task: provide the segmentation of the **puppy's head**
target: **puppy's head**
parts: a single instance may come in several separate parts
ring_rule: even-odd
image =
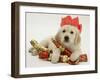
[[[65,25],[65,26],[61,28],[58,32],[56,36],[56,38],[64,47],[68,47],[74,45],[78,45],[80,42],[80,33],[76,27],[71,25]]]

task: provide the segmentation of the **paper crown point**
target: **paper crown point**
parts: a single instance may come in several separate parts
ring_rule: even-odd
[[[71,16],[67,16],[63,18],[62,17],[61,23],[61,27],[64,27],[64,25],[72,25],[76,27],[79,31],[80,33],[82,30],[82,24],[79,24],[79,19],[80,18],[76,17],[72,19],[72,17]]]

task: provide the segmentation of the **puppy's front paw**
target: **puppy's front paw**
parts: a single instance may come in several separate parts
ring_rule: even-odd
[[[52,54],[51,57],[51,62],[53,63],[57,63],[59,60],[60,54],[60,50],[59,49],[55,49]]]
[[[71,62],[72,61],[75,61],[79,58],[80,54],[81,53],[76,52],[74,53],[72,53],[70,57]]]
[[[51,62],[53,63],[57,63],[59,60],[59,58],[55,55],[54,54],[51,58]]]

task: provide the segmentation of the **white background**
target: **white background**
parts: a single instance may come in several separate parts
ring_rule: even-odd
[[[26,57],[25,55],[26,59],[26,67],[39,67],[54,66],[62,66],[63,64],[54,64],[54,65],[52,63],[45,61],[40,60],[37,56],[37,59],[36,56],[31,56],[33,55],[29,54],[29,48],[32,47],[30,43],[31,40],[34,39],[38,41],[39,42],[46,38],[51,36],[55,36],[58,31],[61,27],[60,25],[62,17],[67,16],[67,14],[68,14],[72,12],[69,11],[70,12],[68,13],[68,11],[66,11],[67,13],[65,15],[63,14],[51,14],[45,13],[47,14],[39,13],[26,13]],[[93,41],[91,39],[92,43],[90,41],[90,33],[89,33],[90,31],[92,36],[91,38],[93,38],[94,31],[93,33],[90,29],[92,29],[92,25],[94,28],[93,23],[93,21],[92,21],[90,26],[90,16],[87,12],[88,15],[84,15],[84,12],[83,14],[79,13],[81,15],[75,15],[76,13],[73,12],[75,14],[73,15],[70,14],[73,18],[78,16],[79,20],[79,23],[82,24],[82,32],[80,33],[81,37],[81,45],[82,53],[80,54],[87,54],[88,58],[88,62],[82,63],[85,64],[90,64],[90,60],[89,56],[92,56],[92,55],[90,54],[95,53],[93,49],[91,52],[90,44],[91,44],[95,41]],[[93,57],[91,58],[91,62],[93,62],[94,54]],[[65,66],[68,64],[64,64],[65,65]],[[64,13],[63,10],[62,13]],[[20,31],[23,33],[22,31],[24,30]],[[92,48],[93,46],[93,45],[91,46]],[[93,17],[92,15],[91,17]],[[22,24],[24,24],[23,22]],[[57,10],[56,11],[57,13]]]
[[[11,45],[11,6],[10,6],[12,1],[13,1],[15,0],[10,1],[12,0],[1,0],[0,5],[0,55],[1,53],[0,58],[0,80],[15,80],[15,79],[10,77],[10,69],[11,61],[10,63],[11,59],[10,61],[11,57],[11,47],[10,49]],[[62,80],[74,80],[72,79],[77,80],[99,80],[100,78],[100,69],[99,69],[99,73],[97,74],[89,74],[75,75],[61,76],[45,77],[33,78],[29,78],[17,79],[20,80],[55,80],[53,79]],[[32,1],[37,2],[52,3],[68,4],[87,5],[91,5],[91,6],[95,5],[99,6],[100,5],[100,1],[98,0],[29,0]],[[100,33],[100,29],[98,29],[99,35]],[[100,38],[98,38],[99,43],[100,42]],[[21,0],[24,1],[30,1],[28,0]],[[100,67],[100,62],[98,66],[99,67]],[[100,16],[98,16],[99,18],[100,20]],[[97,26],[100,26],[100,24],[98,23],[99,25]],[[99,15],[100,13],[100,12],[98,13]],[[98,54],[100,52],[99,50]],[[100,55],[100,54],[98,55],[99,57]],[[99,62],[100,60],[100,59],[98,60]],[[100,10],[100,7],[99,8]]]

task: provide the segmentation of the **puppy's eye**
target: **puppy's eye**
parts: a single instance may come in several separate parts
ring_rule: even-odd
[[[72,31],[69,33],[73,34],[75,32]]]
[[[61,31],[64,33],[67,31],[65,30]]]

